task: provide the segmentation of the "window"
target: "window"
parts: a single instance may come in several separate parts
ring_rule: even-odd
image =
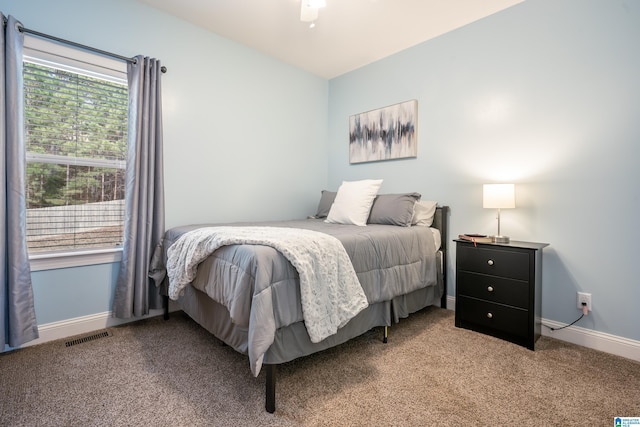
[[[24,55],[25,133],[27,152],[26,178],[27,192],[27,244],[33,268],[33,260],[49,259],[59,268],[61,259],[96,253],[112,253],[120,249],[123,241],[124,199],[128,105],[128,95],[126,77],[126,64],[35,38],[26,38]]]

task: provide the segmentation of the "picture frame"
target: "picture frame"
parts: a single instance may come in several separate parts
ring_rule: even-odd
[[[350,116],[349,121],[349,160],[350,164],[417,157],[417,100],[410,100],[404,102]]]

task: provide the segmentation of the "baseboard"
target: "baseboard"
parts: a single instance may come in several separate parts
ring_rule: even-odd
[[[620,356],[640,362],[640,341],[625,338],[576,326],[571,326],[561,330],[552,331],[543,325],[542,329],[542,335],[601,351]],[[550,320],[542,319],[542,324],[555,328],[565,326],[565,324]]]
[[[447,296],[447,309],[455,311],[455,297],[453,296]]]
[[[577,326],[571,326],[561,330],[553,331],[546,327],[542,326],[542,335],[590,348],[623,357],[640,362],[640,341],[630,339],[588,329]],[[555,328],[565,326],[565,324],[547,319],[542,319],[543,324]],[[447,309],[455,310],[455,296],[447,296]]]
[[[640,361],[640,341],[625,338],[576,326],[572,326],[561,330],[553,331],[543,326],[542,335],[623,357],[633,360]],[[129,319],[117,319],[112,316],[112,312],[106,312],[40,325],[38,328],[40,337],[24,345],[25,347],[82,334],[147,318],[162,315],[163,310],[151,310],[148,316]],[[543,318],[542,323],[554,328],[564,326],[564,324]],[[455,310],[455,297],[447,296],[447,309]],[[179,310],[171,304],[170,311]]]
[[[61,321],[44,324],[38,326],[39,338],[26,343],[22,347],[26,347],[45,343],[51,341],[66,338],[128,323],[152,317],[158,316],[164,314],[162,309],[150,310],[149,314],[141,317],[137,317],[129,319],[120,319],[114,318],[111,311],[73,318]],[[170,312],[177,310],[170,302]],[[4,350],[12,350],[12,348],[8,348]]]

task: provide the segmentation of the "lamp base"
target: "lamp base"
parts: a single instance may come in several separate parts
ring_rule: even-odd
[[[493,243],[508,243],[510,242],[510,238],[507,236],[497,235],[493,235],[495,236],[490,236],[492,240]]]

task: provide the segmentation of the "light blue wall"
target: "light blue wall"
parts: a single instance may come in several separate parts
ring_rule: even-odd
[[[39,325],[96,314],[104,313],[111,310],[119,267],[119,263],[96,265],[35,272],[32,273],[32,282],[34,294],[34,302],[37,319]]]
[[[167,227],[188,223],[303,217],[315,211],[321,189],[327,185],[327,119],[328,85],[327,81],[131,0],[0,0],[0,10],[6,15],[14,15],[25,27],[126,56],[145,55],[160,58],[169,71],[163,77],[163,101]],[[37,320],[41,324],[110,311],[118,263],[97,266],[34,272],[32,276]]]
[[[515,182],[517,209],[502,211],[502,232],[516,239],[550,243],[544,254],[542,317],[560,322],[571,322],[577,318],[576,291],[592,292],[594,312],[578,324],[583,327],[632,339],[640,340],[640,284],[635,264],[640,260],[638,214],[640,207],[640,110],[640,2],[613,0],[528,0],[504,11],[330,81],[329,86],[329,187],[335,190],[343,179],[384,178],[382,191],[420,191],[424,197],[451,206],[450,233],[479,232],[489,234],[496,233],[495,211],[482,209],[482,183]],[[348,116],[410,99],[419,100],[418,159],[348,165]],[[449,294],[454,295],[455,251],[451,251]]]

